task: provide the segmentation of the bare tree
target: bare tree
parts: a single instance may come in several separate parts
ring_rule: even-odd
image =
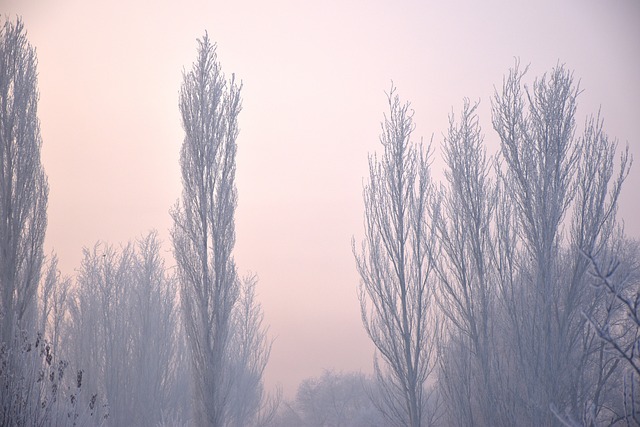
[[[380,427],[388,425],[387,421],[373,403],[371,399],[371,392],[376,390],[375,380],[361,373],[352,372],[338,373],[331,371],[324,371],[322,375],[318,377],[305,379],[299,385],[294,401],[285,404],[281,412],[271,425],[275,426],[318,427],[330,426],[341,427]]]
[[[130,327],[132,338],[130,353],[131,375],[138,378],[132,385],[132,396],[136,396],[136,404],[129,425],[157,425],[165,416],[187,416],[180,413],[182,399],[180,393],[186,391],[177,388],[178,376],[187,374],[179,358],[180,346],[176,279],[168,275],[161,253],[161,243],[155,230],[138,239],[133,263],[133,280],[129,303],[131,307],[127,312],[131,314]]]
[[[513,348],[516,365],[524,380],[513,394],[524,400],[518,405],[523,409],[522,422],[528,420],[535,425],[551,423],[550,404],[560,398],[560,361],[557,357],[559,351],[553,313],[560,273],[560,226],[571,201],[571,187],[579,156],[579,150],[573,140],[577,90],[572,83],[572,76],[561,67],[554,70],[548,82],[545,77],[535,83],[533,95],[527,91],[524,98],[521,83],[522,74],[516,66],[505,81],[502,96],[496,94],[493,110],[494,127],[500,136],[502,146],[501,155],[508,167],[503,179],[505,190],[510,196],[513,218],[509,227],[515,231],[519,244],[508,256],[517,270],[511,275],[515,282],[503,287],[502,294],[508,305],[513,339],[517,340]]]
[[[269,358],[273,341],[268,339],[267,334],[268,328],[263,324],[264,316],[261,306],[256,300],[255,293],[257,278],[254,274],[244,277],[241,283],[239,300],[234,308],[232,332],[230,372],[235,373],[230,402],[229,425],[237,427],[268,424],[275,415],[281,400],[281,392],[279,388],[270,398],[265,391],[263,381],[263,374]]]
[[[134,377],[130,369],[131,349],[133,341],[132,308],[129,303],[132,299],[132,294],[134,247],[130,244],[119,250],[110,245],[98,242],[92,249],[84,248],[82,261],[77,278],[77,285],[70,306],[71,322],[69,340],[66,344],[68,348],[73,349],[73,358],[84,372],[83,380],[88,390],[93,393],[98,393],[100,400],[100,408],[105,410],[100,416],[108,416],[110,421],[119,425],[131,419],[133,401],[130,399]]]
[[[69,335],[66,342],[68,347],[74,349],[76,363],[84,372],[84,381],[89,392],[99,393],[101,413],[114,425],[154,425],[169,417],[175,419],[186,414],[167,412],[181,407],[176,384],[181,366],[178,356],[178,327],[177,292],[175,282],[166,272],[160,252],[160,243],[154,231],[136,241],[118,249],[106,244],[96,244],[92,250],[86,249],[77,280],[77,288],[71,302]]]
[[[576,415],[589,410],[590,403],[599,386],[593,367],[598,361],[598,345],[583,314],[597,311],[600,299],[594,297],[591,287],[593,280],[587,273],[588,262],[582,254],[606,251],[611,241],[618,195],[628,171],[628,154],[623,155],[619,175],[610,183],[614,170],[612,159],[616,148],[603,134],[600,120],[589,120],[583,137],[575,138],[575,115],[579,88],[574,84],[573,75],[561,65],[534,82],[532,90],[522,84],[523,74],[516,65],[504,82],[501,94],[496,93],[493,102],[493,125],[501,140],[499,175],[503,193],[497,215],[497,265],[500,307],[505,320],[501,340],[506,357],[501,370],[503,390],[501,395],[511,419],[521,425],[551,425],[559,422],[550,409],[554,406]],[[572,232],[567,236],[563,231],[568,223]]]
[[[28,41],[22,20],[18,18],[14,23],[4,17],[0,30],[0,354],[3,360],[0,375],[0,410],[3,414],[0,423],[8,425],[33,422],[43,418],[38,399],[41,394],[36,392],[37,368],[34,364],[42,359],[24,357],[24,346],[37,340],[35,332],[37,321],[37,295],[44,255],[43,246],[47,223],[46,213],[48,194],[47,178],[40,160],[41,140],[37,106],[39,96],[37,86],[37,60],[35,50]],[[36,412],[27,411],[27,405]]]
[[[359,254],[353,242],[353,250],[361,279],[359,293],[364,327],[377,349],[380,359],[376,356],[374,365],[376,376],[382,389],[380,406],[389,420],[395,424],[416,427],[429,423],[432,412],[425,411],[430,395],[428,379],[434,368],[435,358],[434,339],[437,327],[432,308],[433,274],[429,254],[434,245],[434,238],[427,225],[428,200],[433,190],[429,170],[430,149],[413,143],[410,138],[414,128],[410,104],[402,104],[393,87],[388,95],[390,114],[383,122],[380,139],[385,151],[381,159],[374,155],[369,157],[370,177],[364,189],[365,215],[365,239]]]
[[[496,188],[490,177],[491,165],[486,155],[481,130],[476,113],[477,104],[472,105],[466,100],[458,123],[451,113],[449,129],[443,144],[443,154],[447,167],[445,174],[448,185],[442,189],[439,200],[434,204],[433,223],[437,235],[439,250],[433,261],[439,280],[438,304],[445,317],[445,333],[439,347],[442,354],[438,379],[452,425],[497,425],[498,412],[492,375],[495,363],[495,345],[493,341],[495,288],[495,266],[492,255],[493,243],[491,232],[493,215],[497,200]]]
[[[40,160],[41,139],[39,121],[37,117],[37,105],[39,96],[37,88],[37,61],[35,49],[28,42],[23,23],[19,17],[15,23],[6,19],[0,30],[0,286],[0,304],[1,328],[0,343],[9,344],[15,335],[15,328],[35,328],[36,298],[44,255],[43,246],[47,222],[46,212],[48,195],[47,179]]]
[[[67,305],[71,287],[71,277],[63,276],[58,267],[58,259],[56,254],[52,254],[48,260],[46,268],[46,272],[40,288],[39,299],[40,307],[38,311],[39,318],[38,323],[38,329],[50,342],[54,348],[59,350],[62,337],[64,332],[65,318],[68,312]]]
[[[217,57],[215,47],[206,35],[199,41],[198,56],[191,70],[183,75],[183,82],[180,94],[180,108],[185,136],[181,152],[181,162],[183,190],[182,201],[171,211],[174,222],[172,237],[178,277],[181,288],[182,314],[190,350],[193,379],[194,405],[196,422],[201,425],[223,426],[227,421],[233,380],[228,361],[234,308],[239,298],[239,280],[232,252],[235,242],[234,214],[237,202],[235,179],[236,138],[238,133],[237,119],[241,108],[240,88],[233,78],[228,82],[222,72]]]

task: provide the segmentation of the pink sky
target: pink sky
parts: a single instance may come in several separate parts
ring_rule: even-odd
[[[481,121],[490,151],[497,147],[497,138],[490,125],[490,98],[517,55],[524,64],[531,63],[531,79],[563,61],[582,82],[577,124],[581,127],[586,114],[602,111],[607,131],[640,158],[640,4],[636,0],[602,1],[445,1],[183,1],[1,0],[0,12],[22,16],[39,59],[40,118],[43,141],[43,160],[50,184],[47,251],[56,250],[66,275],[79,266],[82,248],[102,239],[113,243],[126,242],[154,228],[159,230],[169,257],[170,206],[180,197],[179,149],[183,138],[177,101],[184,68],[189,68],[196,55],[196,39],[206,31],[218,45],[218,56],[227,75],[233,73],[244,82],[237,164],[238,194],[236,259],[241,272],[254,271],[260,278],[258,290],[275,343],[266,375],[268,387],[281,382],[288,397],[293,395],[300,380],[328,369],[371,371],[373,349],[362,329],[356,290],[358,279],[351,250],[351,237],[361,238],[363,226],[362,183],[367,171],[367,153],[379,150],[378,135],[391,79],[395,82],[401,97],[411,101],[415,110],[416,138],[434,136],[434,147],[439,148],[450,111],[460,109],[463,97],[481,100]],[[640,237],[640,166],[635,164],[622,195],[621,211],[628,233]],[[433,174],[440,180],[441,161],[436,157]]]

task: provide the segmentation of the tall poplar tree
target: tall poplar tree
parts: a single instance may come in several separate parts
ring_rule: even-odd
[[[380,141],[385,149],[381,158],[369,156],[370,178],[364,189],[365,219],[365,237],[360,253],[354,248],[357,267],[360,274],[360,302],[364,327],[377,350],[374,368],[381,392],[377,404],[392,424],[416,427],[431,423],[432,413],[425,411],[430,393],[427,382],[435,363],[435,325],[432,307],[434,276],[429,254],[435,243],[434,235],[427,226],[429,198],[433,191],[429,167],[430,149],[413,143],[411,136],[414,126],[409,103],[401,103],[393,87],[388,97],[390,115],[383,121]]]
[[[37,307],[36,298],[44,256],[43,245],[47,223],[48,182],[40,158],[41,145],[40,126],[37,114],[37,107],[39,95],[37,87],[37,59],[35,50],[27,40],[23,22],[18,18],[15,23],[6,19],[0,30],[0,317],[1,329],[0,342],[10,343],[16,332],[16,327],[27,329],[34,326]]]
[[[195,421],[200,425],[220,426],[225,424],[228,417],[234,373],[227,354],[231,346],[233,311],[239,297],[240,283],[232,253],[235,241],[234,215],[237,202],[235,179],[236,138],[238,134],[238,115],[241,109],[240,85],[232,78],[228,81],[222,71],[216,55],[216,48],[206,34],[199,42],[198,56],[190,71],[184,73],[179,103],[185,135],[180,158],[183,188],[182,199],[172,211],[174,222],[172,238],[180,285],[184,324],[190,349],[193,384]]]

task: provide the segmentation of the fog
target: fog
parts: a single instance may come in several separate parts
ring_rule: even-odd
[[[186,266],[200,255],[176,231],[194,226],[185,177],[184,145],[189,136],[185,122],[185,86],[206,33],[214,48],[228,99],[237,84],[240,107],[235,119],[212,119],[235,143],[214,155],[213,171],[232,163],[236,168],[214,182],[226,182],[236,203],[220,204],[222,189],[208,202],[212,237],[223,229],[236,238],[210,250],[228,261],[204,261],[221,283],[232,283],[233,303],[227,307],[230,331],[253,322],[260,339],[252,341],[263,356],[239,363],[254,368],[258,382],[250,386],[262,417],[279,402],[278,425],[331,425],[340,421],[318,420],[311,414],[327,412],[320,402],[343,390],[346,409],[335,419],[352,419],[352,425],[416,425],[417,408],[409,418],[383,416],[369,398],[384,395],[373,365],[376,353],[382,378],[394,371],[361,316],[376,319],[367,280],[387,274],[387,259],[371,258],[382,230],[371,227],[373,193],[372,154],[383,170],[386,146],[380,143],[394,90],[400,106],[408,104],[412,129],[407,148],[431,145],[423,222],[435,240],[411,245],[423,247],[430,292],[423,301],[429,306],[425,368],[430,374],[420,383],[425,396],[419,424],[464,425],[471,417],[481,424],[588,422],[586,406],[606,406],[608,396],[623,395],[623,361],[606,384],[587,386],[592,378],[566,378],[584,385],[573,401],[562,401],[563,387],[521,389],[533,379],[556,371],[520,371],[520,385],[502,367],[532,362],[514,350],[513,337],[527,335],[531,346],[555,350],[550,359],[530,359],[560,369],[554,357],[578,357],[575,348],[558,344],[563,338],[603,345],[614,364],[615,346],[597,333],[625,311],[609,301],[634,295],[633,271],[637,263],[635,240],[640,234],[637,193],[640,171],[632,164],[618,196],[616,186],[626,145],[631,156],[638,156],[640,76],[640,7],[631,0],[609,4],[597,1],[516,5],[509,2],[442,4],[371,2],[300,4],[295,2],[219,4],[212,2],[150,2],[93,4],[70,0],[60,1],[4,1],[1,10],[10,23],[20,16],[36,56],[41,163],[48,185],[42,266],[25,261],[41,278],[37,292],[28,291],[22,312],[2,319],[28,317],[53,342],[40,310],[58,306],[61,330],[55,356],[70,363],[69,372],[84,369],[84,405],[93,397],[111,407],[106,424],[184,423],[228,425],[197,409],[213,391],[195,385],[193,340],[198,328],[189,333],[184,296],[198,290]],[[517,197],[532,190],[520,182],[508,147],[523,153],[543,139],[542,124],[523,122],[528,134],[510,145],[496,109],[515,68],[524,73],[519,86],[526,118],[531,121],[537,83],[561,70],[571,76],[570,93],[575,93],[575,112],[564,111],[571,134],[566,147],[567,182],[555,185],[560,216],[557,227],[545,201]],[[481,365],[464,374],[441,362],[457,355],[478,353],[468,328],[476,321],[459,313],[476,313],[482,293],[469,284],[469,307],[453,303],[466,289],[453,260],[468,247],[443,244],[468,224],[464,209],[481,189],[459,194],[451,158],[464,158],[464,148],[449,146],[461,132],[467,116],[472,152],[486,152],[487,188],[501,182],[501,193],[493,199],[485,194],[488,237],[489,246],[478,250],[490,274],[491,335],[501,342],[477,339],[475,345],[498,348],[505,359],[463,359]],[[126,376],[138,369],[133,362],[125,369],[103,353],[132,354],[134,348],[90,344],[83,334],[122,316],[122,334],[114,339],[144,347],[172,341],[166,355],[153,354],[167,385],[144,384],[162,392],[148,418],[128,406],[126,394],[149,394],[124,383],[105,384],[113,371]],[[152,271],[157,294],[148,294],[154,316],[166,312],[166,325],[149,335],[138,320],[118,314],[141,312],[144,272]],[[531,290],[544,288],[567,320],[526,332],[514,326],[545,315],[554,304]],[[489,390],[492,402],[469,400],[467,412],[450,410],[446,402],[465,400],[451,390]],[[204,381],[239,398],[242,368],[236,367],[222,385]],[[86,313],[101,309],[99,286],[118,296],[102,321]],[[507,303],[505,270],[495,259],[515,261],[510,283],[522,293]],[[444,372],[456,377],[482,372],[486,383],[444,384]],[[544,408],[544,414],[505,399],[501,387]],[[596,222],[602,225],[591,252],[577,243]],[[231,331],[227,354],[240,354],[244,341]],[[523,172],[529,185],[550,176],[533,167]],[[66,282],[70,294],[65,302],[52,290]],[[227,419],[243,426],[242,414],[225,408]],[[605,280],[614,262],[620,263],[615,282]],[[599,137],[599,121],[589,122],[591,115],[602,118],[606,140]],[[531,236],[547,226],[550,230],[540,242]],[[496,250],[507,241],[514,241],[514,252]],[[540,303],[539,311],[507,310]],[[573,307],[568,298],[578,291],[583,296]],[[240,316],[241,300],[254,316]],[[487,410],[498,402],[502,407],[490,418]],[[594,215],[600,202],[607,216]],[[579,215],[578,202],[591,207]],[[124,401],[107,403],[109,394]],[[585,372],[601,372],[591,363]],[[477,264],[467,272],[477,278]],[[598,411],[599,423],[610,415]],[[604,397],[593,400],[599,386]],[[634,325],[618,326],[632,332]]]

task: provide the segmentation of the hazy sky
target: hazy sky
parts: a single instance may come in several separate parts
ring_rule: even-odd
[[[367,153],[379,150],[378,136],[386,102],[385,93],[393,79],[402,98],[412,102],[417,126],[415,137],[432,138],[439,150],[451,110],[460,111],[463,97],[481,100],[481,122],[490,152],[496,151],[497,138],[490,121],[490,98],[516,57],[531,65],[529,80],[561,62],[572,68],[584,91],[580,96],[577,123],[581,129],[587,114],[602,111],[607,132],[629,146],[640,162],[640,4],[637,0],[515,1],[253,1],[172,1],[0,0],[0,12],[23,17],[30,42],[37,48],[43,161],[50,183],[47,251],[56,250],[66,275],[79,266],[82,246],[91,246],[98,240],[122,243],[157,228],[170,256],[170,208],[180,195],[179,150],[183,137],[177,105],[183,70],[196,58],[196,41],[206,30],[218,46],[218,56],[227,75],[233,73],[244,82],[237,165],[236,261],[241,272],[255,271],[260,278],[258,290],[275,343],[266,374],[268,387],[281,382],[287,395],[292,395],[301,379],[320,374],[324,369],[371,371],[373,350],[362,329],[356,290],[358,279],[351,250],[351,237],[361,238],[363,227],[362,183],[367,173]],[[629,233],[640,237],[640,164],[635,165],[622,193],[621,213]],[[433,175],[442,177],[438,149]]]

